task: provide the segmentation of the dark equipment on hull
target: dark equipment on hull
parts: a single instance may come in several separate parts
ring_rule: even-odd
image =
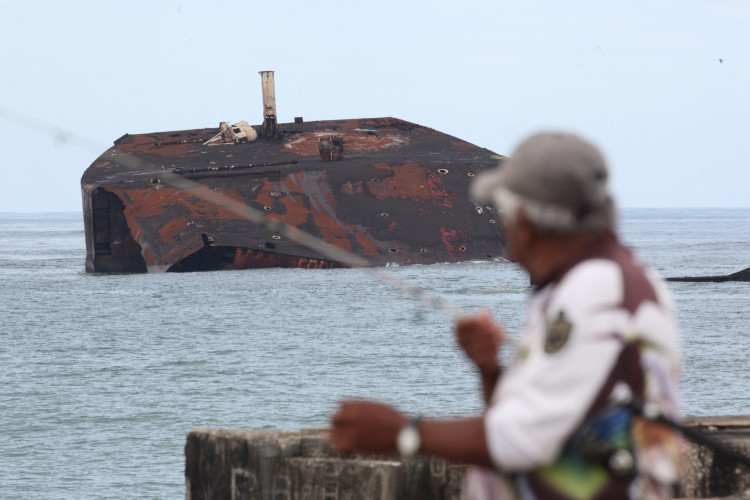
[[[475,175],[497,165],[500,155],[430,128],[394,118],[349,119],[308,122],[297,116],[294,123],[278,124],[272,72],[261,72],[263,87],[263,125],[221,123],[220,127],[122,136],[86,170],[81,179],[87,252],[86,269],[90,272],[152,272],[279,267],[329,268],[347,266],[189,192],[165,182],[170,175],[188,179],[229,199],[265,213],[267,219],[304,231],[337,247],[357,255],[378,266],[488,260],[504,257],[505,246],[500,229],[500,216],[492,207],[475,205],[467,196],[469,184]]]

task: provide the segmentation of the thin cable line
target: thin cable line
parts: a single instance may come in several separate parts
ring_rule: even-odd
[[[457,320],[468,315],[464,310],[446,301],[440,297],[390,272],[377,268],[367,259],[342,249],[286,223],[267,218],[266,214],[247,205],[215,191],[203,185],[168,171],[161,171],[158,176],[163,182],[181,191],[187,191],[204,200],[221,207],[240,217],[319,253],[328,259],[341,263],[353,268],[366,271],[377,279],[406,294],[426,305],[439,310]],[[58,126],[0,106],[0,117],[55,138],[63,143],[69,143],[100,155],[101,158],[134,171],[145,168],[158,168],[153,164],[122,151],[112,149],[106,157],[100,153],[105,147],[96,142]]]

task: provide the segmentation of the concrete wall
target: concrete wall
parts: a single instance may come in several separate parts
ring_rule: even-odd
[[[750,467],[725,458],[706,447],[688,443],[682,466],[680,486],[678,494],[686,498],[700,498],[721,497],[750,499]],[[710,417],[688,418],[684,422],[688,427],[705,432],[710,437],[717,440],[750,458],[750,416],[729,416],[725,417]]]
[[[327,441],[327,429],[319,428],[300,431],[195,429],[188,434],[186,446],[186,500],[224,499],[229,500],[251,499],[274,500],[320,499],[325,500],[372,499],[458,500],[464,466],[428,457],[418,457],[405,461],[397,456],[340,456],[332,450]],[[750,498],[750,467],[725,460],[699,445],[687,444],[682,477],[677,494],[684,498]],[[731,444],[750,456],[750,416],[742,417],[710,417],[687,420],[690,426],[706,430],[714,437]]]

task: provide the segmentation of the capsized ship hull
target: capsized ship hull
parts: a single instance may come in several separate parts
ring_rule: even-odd
[[[265,212],[269,218],[291,225],[382,266],[496,259],[505,255],[498,214],[490,207],[469,201],[467,188],[475,175],[497,165],[500,155],[430,128],[394,118],[372,118],[291,123],[269,126],[235,126],[122,136],[86,170],[81,179],[87,252],[86,269],[90,272],[154,272],[271,267],[341,267],[336,262],[186,191],[172,187],[159,178],[166,171],[188,178],[228,197]],[[126,156],[137,162],[117,161]]]

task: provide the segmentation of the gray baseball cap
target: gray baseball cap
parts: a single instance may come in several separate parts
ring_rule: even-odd
[[[572,232],[588,230],[614,229],[615,221],[614,203],[607,184],[608,170],[605,159],[594,145],[573,134],[556,132],[545,132],[533,135],[520,144],[509,159],[503,161],[499,167],[476,178],[471,187],[471,197],[476,200],[493,202],[509,216],[514,217],[515,209],[521,206],[538,229],[550,232]]]

